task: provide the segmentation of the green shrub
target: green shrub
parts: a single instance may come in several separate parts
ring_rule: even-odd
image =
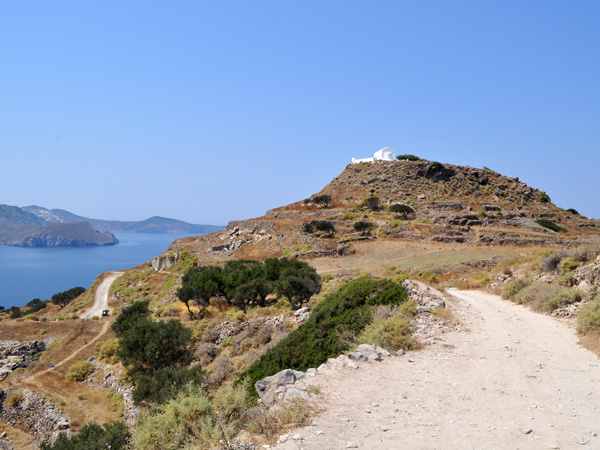
[[[398,155],[396,158],[401,161],[405,160],[408,161],[419,161],[423,160],[419,157],[411,154],[405,154],[401,155]]]
[[[550,198],[546,193],[541,193],[540,196],[540,202],[543,203],[549,203],[551,199]]]
[[[124,400],[122,395],[113,389],[110,389],[107,393],[108,398],[109,396],[111,410],[115,411],[119,416],[123,416],[124,410]]]
[[[577,328],[580,333],[585,334],[595,331],[600,331],[600,296],[597,296],[594,300],[583,305],[577,317]]]
[[[581,263],[573,258],[571,257],[567,257],[562,260],[559,265],[559,269],[561,273],[564,273],[576,270],[580,265]]]
[[[371,197],[366,198],[360,203],[359,207],[365,208],[374,211],[378,211],[381,207],[379,198],[375,196],[371,196]]]
[[[523,289],[531,284],[532,280],[528,278],[519,278],[509,283],[508,283],[502,292],[501,297],[504,299],[509,299],[514,300],[516,295]]]
[[[574,215],[580,215],[580,213],[576,210],[572,208],[570,208],[566,210],[568,212]]]
[[[189,386],[182,390],[173,398],[167,402],[158,406],[150,413],[143,416],[136,425],[133,432],[136,449],[153,450],[171,450],[201,448],[214,448],[223,443],[223,435],[229,440],[240,431],[242,417],[249,407],[246,384],[234,388],[230,387],[217,391],[214,396],[214,403],[200,386]]]
[[[317,367],[331,357],[335,357],[347,350],[350,343],[342,336],[348,336],[351,342],[371,320],[371,306],[383,304],[399,304],[405,302],[408,296],[405,288],[388,280],[376,280],[369,277],[361,277],[347,284],[328,296],[314,308],[309,320],[282,340],[279,344],[253,364],[248,371],[243,374],[241,379],[247,376],[250,380],[252,392],[255,395],[254,382],[285,369],[305,370],[311,367]]]
[[[73,382],[81,382],[86,380],[89,375],[94,372],[95,369],[94,364],[89,361],[78,361],[70,366],[65,377],[66,381]]]
[[[99,354],[99,359],[107,362],[110,364],[114,364],[118,363],[119,359],[117,355],[117,352],[120,347],[119,341],[118,337],[104,342],[101,344]]]
[[[187,362],[190,355],[187,345],[191,335],[191,330],[182,325],[180,321],[173,319],[167,322],[153,322],[144,318],[135,322],[132,327],[119,338],[120,348],[115,352],[124,365],[129,365],[134,372],[150,368],[154,370],[169,366]]]
[[[558,225],[554,222],[550,220],[546,219],[539,219],[534,221],[541,226],[549,229],[556,232],[568,232],[568,230]]]
[[[416,304],[413,300],[402,305],[402,310],[391,317],[376,319],[371,323],[367,325],[358,337],[358,344],[375,344],[390,351],[396,351],[402,348],[406,350],[414,348],[418,345],[418,341],[412,336],[415,328],[411,321],[416,312]]]
[[[514,301],[518,304],[526,305],[537,311],[542,310],[542,305],[550,296],[556,292],[558,288],[554,285],[543,282],[537,281],[521,289],[514,297]]]
[[[6,405],[13,408],[17,407],[23,399],[23,393],[20,391],[12,391],[7,397],[5,401]]]
[[[40,450],[102,450],[106,449],[117,450],[125,450],[131,438],[131,433],[125,424],[121,422],[114,422],[103,426],[93,423],[87,424],[82,427],[79,432],[71,437],[67,437],[67,433],[59,433],[59,437],[53,444],[41,443]]]
[[[407,205],[403,204],[393,204],[389,206],[388,211],[389,211],[395,214],[402,214],[404,219],[406,219],[407,215],[412,214],[415,212],[413,208]]]
[[[582,294],[579,289],[571,288],[562,289],[562,290],[551,295],[546,301],[542,303],[542,310],[550,312],[551,311],[561,308],[570,304],[578,302],[582,300]]]
[[[353,227],[355,231],[365,233],[370,233],[371,229],[375,228],[375,224],[371,222],[363,221],[359,221],[354,223]]]
[[[201,385],[203,381],[203,374],[200,364],[191,368],[172,366],[155,370],[148,374],[141,374],[136,380],[136,386],[133,392],[133,400],[137,403],[144,401],[148,403],[163,403],[175,395],[182,388],[191,383],[197,385]]]

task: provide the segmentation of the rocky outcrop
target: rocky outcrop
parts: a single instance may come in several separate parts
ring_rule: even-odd
[[[170,253],[162,254],[153,258],[150,262],[151,267],[155,270],[167,270],[178,261],[178,254]]]
[[[61,412],[59,408],[51,402],[29,391],[20,391],[22,396],[20,400],[12,405],[7,404],[8,393],[4,392],[0,393],[0,421],[31,435],[37,440],[42,442],[51,443],[57,439],[59,433],[67,431],[70,427],[70,422]]]
[[[600,256],[598,256],[596,260],[592,263],[582,265],[576,269],[574,277],[574,282],[579,288],[587,290],[593,286],[600,286]]]
[[[4,379],[16,369],[22,367],[26,367],[39,360],[41,353],[47,350],[51,344],[59,340],[59,338],[50,337],[38,340],[22,342],[13,340],[8,340],[0,341],[0,380]]]

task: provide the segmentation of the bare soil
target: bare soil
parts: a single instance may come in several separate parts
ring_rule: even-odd
[[[573,330],[565,323],[502,300],[497,296],[475,291],[450,291],[455,296],[449,305],[460,322],[459,330],[442,335],[439,341],[421,351],[388,358],[382,362],[363,363],[359,369],[346,368],[330,370],[306,382],[320,387],[320,404],[325,410],[308,426],[289,433],[289,440],[274,447],[280,450],[301,449],[499,449],[600,448],[600,422],[597,408],[600,403],[600,367],[598,357],[580,346]]]

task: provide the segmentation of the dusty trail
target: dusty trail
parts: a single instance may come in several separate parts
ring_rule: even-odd
[[[376,363],[363,364],[360,369],[329,370],[306,383],[321,386],[325,411],[309,426],[291,433],[288,441],[277,445],[276,449],[342,449],[351,448],[374,449],[566,449],[579,448],[600,449],[600,410],[600,360],[592,353],[579,346],[575,334],[566,324],[502,300],[496,296],[474,291],[450,291],[456,298],[449,303],[461,323],[461,330],[445,334],[440,341],[422,351]]]
[[[108,297],[110,288],[113,282],[125,272],[116,272],[106,277],[100,284],[95,294],[94,303],[90,309],[84,313],[80,314],[80,318],[85,319],[90,319],[95,316],[100,317],[102,316],[102,311],[109,308],[107,305],[108,301]]]

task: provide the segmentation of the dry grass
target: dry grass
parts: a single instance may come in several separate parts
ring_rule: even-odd
[[[6,388],[11,389],[27,388],[35,393],[48,399],[53,399],[64,413],[71,417],[72,427],[76,430],[87,422],[94,421],[101,423],[119,420],[119,416],[110,408],[110,402],[105,391],[97,390],[86,384],[80,383],[74,384],[64,380],[70,363],[59,364],[76,354],[74,360],[85,360],[90,357],[97,355],[98,349],[94,341],[102,331],[105,325],[102,321],[90,321],[75,320],[69,321],[26,324],[22,323],[20,327],[10,327],[9,331],[3,328],[2,332],[9,335],[8,339],[31,339],[31,336],[39,337],[39,328],[45,327],[49,332],[44,336],[64,336],[60,343],[43,354],[39,361],[21,372],[12,375],[4,381]],[[115,337],[109,329],[98,340],[104,340]],[[56,368],[50,369],[48,364],[54,364]],[[37,329],[31,325],[36,325]]]
[[[600,357],[600,331],[595,331],[587,334],[581,337],[580,342],[584,347],[593,352]]]

